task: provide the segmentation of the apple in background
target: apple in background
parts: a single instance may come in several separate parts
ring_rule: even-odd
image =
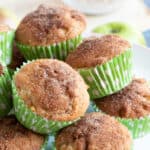
[[[109,23],[108,23],[98,26],[95,28],[93,30],[94,33],[107,34],[116,34],[122,37],[132,43],[137,43],[142,45],[146,45],[146,43],[144,37],[141,32],[136,29],[136,28],[131,25],[127,23],[121,22],[111,22]]]
[[[6,24],[10,26],[11,28],[16,29],[16,28],[18,24],[18,20],[15,14],[7,9],[3,8],[0,8],[0,24]]]

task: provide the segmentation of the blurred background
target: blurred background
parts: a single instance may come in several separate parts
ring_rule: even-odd
[[[57,5],[61,5],[66,4],[78,9],[83,12],[87,15],[87,30],[90,30],[99,25],[109,22],[118,21],[122,21],[130,24],[136,27],[139,31],[144,32],[145,37],[150,37],[150,31],[149,33],[150,25],[150,7],[149,9],[150,4],[150,0],[27,0],[23,1],[19,0],[0,0],[0,8],[1,8],[5,8],[9,10],[12,15],[12,11],[17,17],[17,21],[19,22],[19,20],[29,12],[35,9],[41,4],[45,3],[46,4],[53,5],[51,4]],[[4,9],[1,9],[0,12],[3,10]]]

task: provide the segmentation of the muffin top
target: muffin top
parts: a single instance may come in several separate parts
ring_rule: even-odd
[[[40,135],[36,134],[31,131],[28,130],[20,125],[14,117],[7,117],[3,119],[0,119],[0,149],[3,150],[40,150],[41,145],[44,143],[44,137]]]
[[[132,141],[131,142],[131,137],[126,127],[125,127],[113,118],[107,115],[105,115],[101,113],[89,113],[76,123],[75,124],[63,129],[57,136],[56,139],[56,146],[57,150],[107,150],[122,150],[130,150]]]
[[[19,71],[15,76],[14,79],[17,90],[19,94],[19,95],[30,108],[38,114],[48,119],[50,119],[58,121],[67,121],[76,119],[84,114],[89,104],[89,96],[87,91],[87,87],[80,75],[68,65],[63,62],[57,60],[51,59],[41,59],[34,61],[22,67]]]
[[[115,57],[119,55],[131,47],[128,41],[127,41],[116,35],[104,35],[106,36],[98,37],[92,37],[84,41],[78,46],[76,50],[69,54],[66,60],[66,62],[72,66],[74,68],[75,68],[94,67],[101,64],[105,63]]]
[[[48,6],[40,5],[38,9],[33,12],[32,12],[25,17],[21,22],[17,29],[16,34],[16,40],[21,43],[23,44],[27,44],[33,46],[39,45],[44,46],[65,41],[69,39],[75,38],[77,36],[82,33],[86,26],[86,24],[85,17],[80,13],[79,12],[68,7],[62,6]]]
[[[6,32],[11,30],[11,29],[8,25],[2,24],[0,24],[0,32]]]
[[[150,87],[148,82],[145,81],[147,80],[141,79],[133,79],[132,83],[122,90],[117,93],[103,98],[98,100],[96,100],[96,103],[101,110],[106,113],[112,116],[114,116],[124,118],[136,118],[143,117],[147,115],[150,115]]]

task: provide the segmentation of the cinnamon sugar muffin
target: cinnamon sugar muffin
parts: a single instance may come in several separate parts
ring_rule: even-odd
[[[131,81],[132,77],[132,57],[131,46],[129,42],[116,35],[104,35],[106,36],[98,37],[93,37],[86,40],[78,46],[76,50],[69,54],[66,60],[66,62],[74,68],[78,69],[80,73],[83,77],[86,82],[89,86],[89,92],[92,99],[103,97],[107,95],[109,95],[123,88],[128,85]]]
[[[79,121],[75,124],[68,127],[64,129],[57,135],[56,140],[56,146],[57,150],[86,150],[113,150],[130,150],[131,148],[132,142],[130,134],[126,127],[125,127],[119,123],[119,122],[107,115],[105,115],[101,113],[90,113],[85,116]]]
[[[14,35],[14,30],[12,30],[9,26],[4,24],[0,24],[0,63],[8,65],[9,63],[10,65],[12,54],[12,50]]]
[[[137,78],[135,79],[133,79],[132,83],[122,90],[117,93],[114,94],[100,99],[101,100],[96,100],[96,103],[100,110],[111,116],[118,117],[120,117],[126,125],[132,130],[136,130],[135,132],[138,134],[143,134],[141,135],[135,135],[138,136],[143,136],[144,132],[146,132],[146,133],[150,131],[149,126],[150,121],[149,117],[150,113],[150,88],[149,84],[145,79]],[[142,129],[142,130],[138,132],[139,129],[138,128]],[[129,122],[126,120],[130,120]],[[135,125],[136,127],[133,126]],[[131,125],[131,129],[130,127]]]
[[[1,124],[0,125],[0,149],[3,150],[41,150],[41,146],[43,145],[44,141],[44,137],[40,135],[36,134],[31,131],[27,130],[27,129],[20,125],[14,117],[7,117],[3,119],[0,119]]]
[[[68,65],[60,61],[51,59],[40,59],[29,63],[25,65],[15,74],[14,78],[14,82],[16,90],[18,96],[16,98],[14,90],[14,104],[16,109],[20,108],[17,103],[19,97],[21,102],[22,102],[33,112],[39,116],[46,119],[46,120],[51,121],[60,122],[61,125],[61,122],[70,123],[84,115],[89,104],[89,96],[87,91],[87,87],[80,75]],[[23,119],[18,116],[18,120]],[[18,112],[20,110],[17,110],[17,114]],[[28,128],[28,123],[27,126]]]
[[[122,90],[117,93],[114,94],[107,97],[105,97],[100,100],[96,100],[96,103],[99,108],[104,112],[112,116],[124,118],[138,118],[143,117],[147,115],[150,115],[150,88],[149,84],[146,80],[136,78],[138,79],[133,79],[132,83],[126,87]]]
[[[51,57],[60,58],[64,58],[67,54],[66,55],[67,52],[73,50],[81,41],[81,36],[80,38],[81,33],[85,30],[86,24],[85,17],[79,12],[68,7],[62,6],[50,6],[40,5],[37,10],[34,11],[25,16],[18,27],[16,31],[16,40],[19,44],[18,45],[20,49],[28,60],[30,58],[28,55],[24,53],[25,49],[30,53],[30,57],[32,55],[32,57],[36,58]],[[36,54],[33,57],[32,53],[37,53],[38,53],[39,46],[40,47],[41,47],[39,51],[40,55],[36,57]],[[44,50],[48,53],[44,56]],[[47,54],[51,52],[53,53],[51,54]],[[56,50],[51,50],[51,48]],[[31,48],[30,50],[27,48]],[[35,51],[33,50],[36,49]],[[60,54],[55,54],[58,53]],[[64,56],[59,56],[62,55]]]
[[[69,54],[66,60],[66,62],[75,68],[85,68],[94,67],[98,65],[101,65],[112,59],[117,56],[124,52],[128,49],[132,47],[131,46],[129,42],[123,39],[117,35],[104,35],[106,36],[98,37],[92,37],[88,39],[87,39],[80,44],[75,51]]]

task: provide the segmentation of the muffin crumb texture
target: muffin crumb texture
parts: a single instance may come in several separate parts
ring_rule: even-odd
[[[90,113],[85,116],[79,121],[75,124],[68,127],[64,129],[57,135],[56,140],[56,146],[57,150],[111,150],[130,150],[132,141],[131,138],[130,134],[126,127],[125,127],[114,119],[107,115],[106,115],[99,113]]]
[[[0,119],[0,150],[40,150],[41,146],[44,142],[44,137],[40,135],[36,134],[31,131],[28,130],[20,125],[14,117],[7,117],[3,119]]]
[[[127,41],[116,35],[104,35],[106,36],[98,37],[92,37],[84,41],[78,46],[76,50],[69,54],[66,60],[66,62],[72,66],[74,68],[79,68],[94,67],[105,63],[110,60],[119,55],[131,47],[128,41]]]
[[[39,45],[41,46],[45,46],[65,41],[74,38],[82,33],[85,28],[86,24],[85,17],[79,12],[68,7],[62,6],[50,6],[40,5],[38,9],[33,12],[32,12],[25,17],[21,22],[17,29],[16,34],[16,41],[25,44],[33,46]]]
[[[112,116],[124,118],[138,118],[150,115],[150,88],[149,84],[146,80],[142,79],[133,79],[132,83],[129,85],[124,89],[112,95],[105,97],[101,99],[97,99],[96,102],[97,106],[104,112]]]
[[[84,82],[80,75],[68,65],[65,63],[57,60],[47,59],[40,59],[35,61],[34,61],[22,67],[19,71],[15,76],[14,79],[17,90],[19,95],[28,107],[39,115],[48,119],[50,119],[60,121],[70,121],[78,118],[83,115],[84,115],[89,104],[89,96],[87,90],[87,86]]]

